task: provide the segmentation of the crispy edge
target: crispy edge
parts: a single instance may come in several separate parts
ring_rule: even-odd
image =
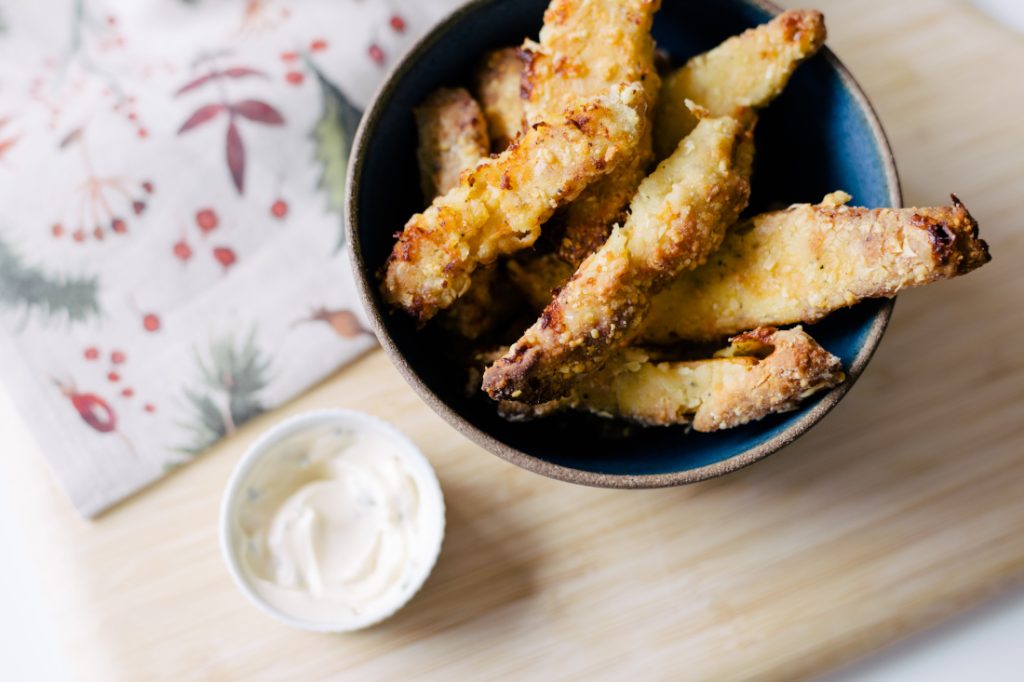
[[[647,343],[713,340],[754,326],[817,322],[832,312],[865,299],[894,296],[902,289],[964,275],[990,261],[987,242],[979,238],[978,223],[954,194],[950,206],[897,209],[872,209],[844,206],[850,196],[837,191],[817,205],[799,204],[783,210],[759,215],[728,233],[719,251],[704,266],[682,275],[655,297],[640,340]]]
[[[709,393],[693,417],[694,430],[706,432],[731,428],[762,418],[766,415],[795,409],[802,400],[819,391],[836,385],[845,379],[840,359],[824,349],[800,327],[781,332],[772,328],[760,328],[731,339],[732,344],[754,341],[771,347],[769,355],[749,370],[735,376],[728,376]]]
[[[818,392],[841,383],[845,378],[840,360],[823,348],[800,327],[782,331],[771,328],[759,328],[733,338],[730,346],[714,358],[682,362],[652,363],[642,352],[630,349],[623,351],[605,368],[574,387],[570,396],[538,405],[503,400],[499,405],[500,415],[512,420],[533,419],[566,410],[586,411],[607,418],[622,418],[648,426],[666,426],[692,423],[696,431],[714,431],[738,426],[774,413],[795,409],[801,401]]]
[[[471,168],[488,155],[490,146],[484,117],[479,105],[466,89],[460,88],[440,88],[429,95],[422,104],[414,109],[419,141],[417,152],[422,190],[426,201],[432,201],[437,195],[446,193],[457,185],[462,172]]]
[[[783,90],[797,67],[821,48],[827,36],[823,15],[815,10],[788,10],[767,23],[730,38],[712,50],[695,57],[663,79],[654,119],[654,149],[658,159],[667,157],[698,122],[685,105],[686,100],[691,100],[706,108],[715,116],[736,115],[736,110],[743,107],[760,108],[766,106]]]
[[[525,129],[525,112],[521,95],[524,62],[518,48],[510,47],[488,52],[481,61],[473,76],[473,91],[480,103],[487,122],[493,151],[499,153],[507,148]]]
[[[403,309],[422,324],[455,301],[469,287],[471,272],[501,256],[531,246],[539,235],[541,224],[560,206],[572,200],[593,180],[615,169],[625,151],[635,146],[639,133],[640,84],[618,85],[602,96],[582,101],[568,110],[559,121],[535,126],[515,145],[494,158],[482,161],[471,172],[463,174],[458,186],[435,200],[429,208],[408,220],[382,270],[382,295],[390,305]]]
[[[483,388],[493,399],[512,399],[539,404],[565,395],[575,380],[602,367],[616,351],[626,346],[640,330],[652,296],[681,271],[700,265],[719,245],[727,228],[734,223],[749,199],[753,146],[753,129],[730,117],[704,120],[672,156],[641,184],[631,205],[631,216],[623,227],[615,229],[605,244],[585,261],[533,324],[505,355],[485,370]]]

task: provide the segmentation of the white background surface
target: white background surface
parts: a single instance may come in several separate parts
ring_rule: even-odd
[[[825,682],[886,682],[966,680],[1018,680],[1024,678],[1024,648],[1020,644],[1024,628],[1024,590],[1018,590],[883,652],[853,664],[826,677]],[[32,532],[32,520],[20,517],[18,509],[11,508],[9,492],[18,482],[0,479],[0,669],[7,680],[73,680],[74,661],[69,661],[61,649],[56,633],[61,625],[51,621],[41,604],[43,593],[27,554],[28,542],[27,534]],[[0,457],[35,456],[36,448],[16,414],[9,396],[0,389]],[[1008,24],[1024,30],[1024,0],[974,0],[978,6],[991,12]]]

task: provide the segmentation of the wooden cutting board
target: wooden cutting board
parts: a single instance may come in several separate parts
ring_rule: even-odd
[[[957,191],[980,220],[995,260],[975,275],[903,295],[882,346],[860,383],[825,421],[789,449],[737,474],[689,487],[652,491],[611,491],[576,487],[520,471],[467,442],[422,404],[377,351],[282,410],[265,416],[195,463],[93,523],[79,520],[51,480],[37,452],[3,452],[0,473],[18,482],[15,500],[33,537],[32,557],[48,593],[45,605],[82,678],[108,680],[263,679],[534,679],[627,678],[792,680],[875,650],[996,592],[1024,576],[1024,267],[1024,117],[1024,40],[956,1],[823,0],[833,47],[867,88],[894,143],[908,203],[934,204]],[[400,615],[373,629],[347,637],[292,632],[254,610],[231,583],[220,559],[215,525],[222,486],[245,445],[285,414],[328,405],[361,408],[390,420],[409,433],[435,464],[448,502],[448,533],[439,565],[421,593]]]

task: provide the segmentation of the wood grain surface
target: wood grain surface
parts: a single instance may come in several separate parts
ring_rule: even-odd
[[[740,473],[689,487],[650,491],[611,491],[576,487],[520,471],[468,443],[421,403],[379,352],[374,352],[286,408],[262,417],[200,460],[94,522],[80,521],[52,480],[38,451],[3,452],[0,474],[18,482],[16,501],[33,536],[31,557],[47,590],[45,605],[82,678],[102,680],[529,679],[797,679],[873,651],[995,593],[1024,576],[1024,267],[1024,117],[1024,40],[956,0],[823,0],[832,46],[872,97],[894,145],[908,204],[940,204],[955,190],[978,218],[995,260],[976,274],[900,296],[888,334],[859,384],[826,420],[791,447]],[[448,503],[448,531],[440,562],[419,596],[393,619],[362,633],[332,637],[291,631],[253,609],[231,583],[219,553],[215,521],[224,483],[245,446],[275,420],[303,409],[334,406],[361,408],[396,423],[419,444],[436,467]]]

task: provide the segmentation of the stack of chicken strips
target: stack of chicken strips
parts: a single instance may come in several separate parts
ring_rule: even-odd
[[[507,419],[525,419],[573,409],[652,426],[686,424],[701,432],[725,429],[796,407],[802,399],[844,381],[842,363],[800,327],[866,298],[895,296],[901,289],[963,275],[990,260],[973,217],[955,196],[949,207],[867,209],[847,205],[852,197],[838,189],[817,204],[801,204],[738,221],[749,200],[756,117],[784,88],[795,69],[822,47],[826,33],[822,14],[796,9],[732,38],[674,70],[659,74],[651,25],[660,0],[552,0],[538,41],[491,52],[482,58],[469,88],[441,88],[415,109],[422,185],[429,208],[409,219],[381,273],[384,300],[424,325],[433,319],[451,333],[481,344],[498,329],[517,340],[500,348],[478,346],[471,356],[480,369],[477,384]],[[510,328],[511,291],[532,308],[536,321]]]

